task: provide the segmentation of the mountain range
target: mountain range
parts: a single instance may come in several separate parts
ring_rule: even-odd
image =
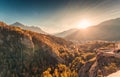
[[[98,51],[96,53],[95,49],[105,48],[106,47],[110,49],[110,48],[114,47],[112,42],[94,42],[82,44],[77,44],[58,37],[43,34],[27,30],[22,29],[19,27],[8,25],[6,23],[2,22],[0,22],[0,77],[99,77],[106,76],[116,71],[117,70],[119,70],[120,64],[120,58],[118,55],[104,52],[105,53]]]
[[[64,38],[65,37],[79,30],[80,29],[75,28],[74,29],[70,29],[59,33],[54,34],[55,36]]]
[[[58,35],[61,34],[62,34],[62,37],[69,40],[78,40],[78,41],[82,40],[86,41],[84,40],[110,40],[108,41],[117,40],[117,42],[120,38],[120,33],[119,35],[120,31],[120,18],[116,18],[118,19],[113,19],[106,21],[103,22],[97,25],[89,27],[85,29],[75,30],[74,31],[72,30],[64,31],[68,33],[68,35],[65,34],[64,36],[64,32],[58,34]]]
[[[45,34],[49,34],[41,29],[41,28],[33,26],[28,26],[23,24],[19,22],[16,22],[10,25],[13,26],[19,27],[23,29],[28,30],[35,32]]]

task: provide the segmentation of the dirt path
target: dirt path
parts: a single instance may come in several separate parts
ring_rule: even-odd
[[[118,72],[113,73],[106,77],[120,77],[120,71],[116,71]]]

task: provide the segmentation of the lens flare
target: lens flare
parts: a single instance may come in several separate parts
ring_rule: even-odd
[[[85,19],[83,21],[82,19],[78,25],[78,28],[82,29],[80,28],[84,29],[90,26],[91,25],[90,21],[89,21]]]

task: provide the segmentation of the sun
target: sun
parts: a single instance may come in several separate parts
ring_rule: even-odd
[[[80,28],[84,29],[90,26],[91,25],[90,21],[89,21],[85,19],[83,19],[83,21],[82,19],[78,25],[78,28],[82,29]]]

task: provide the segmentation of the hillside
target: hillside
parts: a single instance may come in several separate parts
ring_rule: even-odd
[[[38,70],[35,72],[41,73],[46,69],[49,67],[54,66],[59,63],[67,63],[72,60],[67,60],[70,58],[74,57],[74,54],[73,56],[71,55],[75,53],[70,50],[69,51],[69,46],[73,45],[72,44],[71,42],[68,42],[63,39],[52,36],[41,34],[29,31],[20,29],[19,27],[9,26],[2,22],[0,22],[0,58],[1,66],[4,66],[0,68],[3,73],[9,72],[7,71],[11,72],[15,70],[17,70],[17,71],[13,73],[18,73],[20,76],[23,70],[27,72],[27,73],[34,74],[35,70]],[[5,77],[5,73],[4,75],[1,77]],[[67,58],[65,58],[66,56],[67,54]],[[5,68],[4,69],[4,70],[1,69]]]
[[[60,37],[65,37],[77,31],[78,30],[80,29],[71,29],[69,30],[58,33],[54,34],[55,36]]]
[[[102,77],[103,75],[106,76],[116,71],[117,70],[119,70],[120,64],[119,66],[120,61],[119,60],[120,58],[115,56],[115,54],[110,55],[110,54],[104,52],[102,55],[101,52],[96,52],[96,49],[108,47],[109,48],[115,47],[112,45],[114,44],[110,42],[98,41],[93,41],[88,43],[80,44],[82,43],[76,44],[69,41],[64,40],[64,39],[48,35],[46,35],[22,29],[18,27],[10,26],[2,22],[0,22],[0,77]]]
[[[16,22],[10,25],[13,26],[19,27],[23,29],[28,30],[35,32],[45,34],[49,34],[45,32],[41,29],[41,28],[33,26],[29,26],[22,24],[18,22]]]
[[[119,34],[120,32],[119,28],[120,30],[120,18],[116,18],[118,19],[114,19],[106,21],[95,26],[89,27],[86,29],[80,30],[76,30],[78,31],[74,32],[64,38],[71,40],[80,40],[78,41],[83,40],[111,40],[109,41],[115,40],[119,40],[120,38],[120,34]]]

